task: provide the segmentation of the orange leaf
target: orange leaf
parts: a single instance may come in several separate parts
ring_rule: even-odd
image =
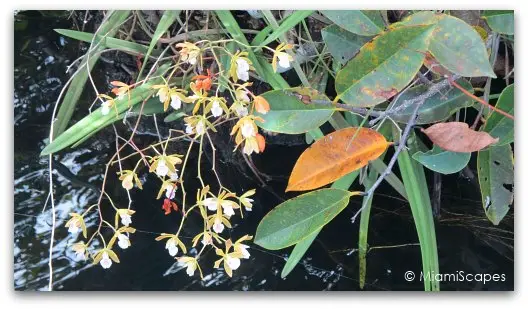
[[[366,166],[370,161],[379,157],[386,149],[390,143],[388,143],[383,135],[371,129],[365,128],[346,128],[334,132],[318,140],[302,153],[295,165],[291,174],[286,191],[301,191],[315,189],[328,184],[351,172]],[[356,130],[360,130],[355,137]]]
[[[469,128],[468,124],[461,122],[450,122],[446,123],[437,123],[422,131],[426,134],[433,143],[445,150],[456,152],[473,152],[478,151],[494,143],[498,142],[499,138],[494,138],[487,133],[475,131]]]

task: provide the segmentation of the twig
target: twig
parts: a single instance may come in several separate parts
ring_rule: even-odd
[[[404,103],[397,107],[389,111],[382,112],[380,117],[387,117],[395,114],[402,110],[404,110],[409,107],[419,102],[424,101],[434,95],[439,91],[445,87],[447,87],[450,83],[449,79],[445,79],[431,86],[428,91],[414,98],[404,101]],[[375,124],[377,121],[377,119],[374,119],[369,122],[369,125]],[[459,78],[459,76],[450,77],[453,81]]]
[[[469,92],[461,86],[454,81],[450,81],[451,84],[460,90],[466,95],[470,97],[485,106],[502,115],[503,115],[508,118],[514,120],[513,116],[489,104],[489,103],[478,97]]]
[[[366,196],[370,199],[373,193],[381,183],[387,175],[391,173],[393,167],[397,160],[399,153],[405,148],[406,142],[408,138],[412,128],[415,124],[419,109],[425,101],[425,98],[421,98],[421,101],[418,101],[412,114],[408,121],[398,145],[397,149],[392,157],[385,170],[378,178],[368,191],[362,195]],[[357,217],[362,211],[365,207],[363,205],[350,220],[354,223]],[[432,86],[426,94],[430,92],[433,88]],[[422,95],[418,97],[425,96]]]

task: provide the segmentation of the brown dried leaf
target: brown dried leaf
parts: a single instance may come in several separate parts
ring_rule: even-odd
[[[494,138],[487,133],[475,131],[469,128],[468,124],[461,122],[449,122],[445,123],[437,123],[422,131],[426,134],[433,143],[445,150],[456,152],[473,152],[478,151],[494,143],[498,142],[499,138]]]

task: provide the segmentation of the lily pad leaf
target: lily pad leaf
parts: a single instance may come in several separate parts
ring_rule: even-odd
[[[261,95],[269,102],[270,109],[266,114],[254,113],[264,119],[264,122],[256,122],[258,126],[266,130],[274,132],[290,134],[297,134],[304,133],[317,128],[326,122],[334,112],[335,108],[329,104],[318,104],[311,102],[303,102],[296,95],[303,95],[315,100],[331,102],[324,94],[320,94],[314,89],[298,87],[282,90],[276,90],[267,92]]]
[[[513,35],[514,33],[514,10],[485,10],[481,15],[483,19],[485,19],[490,28],[494,31],[502,34]]]
[[[321,30],[322,37],[327,45],[330,52],[334,59],[343,65],[344,65],[357,54],[360,48],[372,38],[370,37],[361,36],[348,31],[336,25],[330,25]]]
[[[356,34],[366,36],[372,36],[378,34],[383,31],[384,27],[383,19],[380,11],[372,10],[325,10],[320,12],[336,24],[344,29]]]
[[[478,152],[477,163],[478,175],[482,197],[483,206],[487,217],[493,224],[498,225],[508,212],[513,202],[514,165],[513,160],[513,153],[509,144],[497,147],[492,147],[488,150]]]
[[[493,112],[486,121],[482,131],[488,132],[492,137],[499,138],[499,142],[493,146],[501,146],[513,142],[514,138],[514,121],[498,113]],[[511,115],[514,115],[514,84],[513,84],[506,87],[501,94],[496,105],[497,108]]]
[[[434,26],[412,26],[410,27],[400,27],[383,34],[362,46],[358,54],[348,62],[346,66],[338,72],[335,83],[336,91],[340,99],[350,105],[361,107],[374,106],[385,101],[398,93],[412,80],[422,65],[429,42],[429,38]]]
[[[443,66],[453,73],[468,77],[487,76],[495,78],[496,76],[489,62],[488,55],[484,42],[478,32],[472,27],[463,21],[455,17],[444,14],[440,14],[430,11],[423,11],[414,14],[408,17],[401,22],[393,24],[392,27],[396,28],[400,26],[423,25],[436,25],[429,45],[429,51],[436,60]]]
[[[446,151],[435,145],[431,150],[425,153],[420,151],[417,152],[411,157],[429,169],[442,174],[450,174],[455,173],[463,169],[468,163],[471,157],[471,153],[466,153]]]
[[[437,93],[425,101],[423,105],[419,109],[416,124],[426,124],[438,122],[445,120],[450,116],[460,109],[472,106],[474,101],[457,88],[454,88],[450,90]],[[406,100],[416,97],[428,91],[429,87],[426,85],[420,85],[411,88],[404,92],[393,106],[393,108],[397,108],[403,104]],[[399,111],[390,117],[399,123],[407,123],[414,111],[414,106],[411,106]],[[465,89],[472,93],[474,92],[473,88],[469,82],[464,79],[460,79],[459,84]]]
[[[276,250],[291,246],[314,234],[341,212],[348,204],[351,196],[359,194],[359,192],[351,192],[340,189],[321,189],[301,195],[286,201],[276,207],[264,217],[257,228],[254,242],[265,249]]]

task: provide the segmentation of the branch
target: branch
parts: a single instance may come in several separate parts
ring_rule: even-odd
[[[397,160],[399,153],[405,148],[406,142],[410,134],[412,127],[415,125],[419,109],[425,101],[424,95],[417,97],[422,99],[416,105],[412,115],[409,119],[403,133],[396,150],[387,166],[385,170],[378,178],[368,191],[363,194],[365,196],[370,199],[373,193],[381,183],[387,175],[391,173],[393,167]],[[351,219],[352,222],[355,222],[357,216],[361,213],[365,206],[362,206]],[[430,93],[434,86],[429,89],[429,91],[425,94]],[[416,99],[411,99],[414,101]],[[435,85],[439,85],[440,83]]]
[[[466,95],[470,97],[480,103],[498,113],[510,119],[514,120],[513,116],[489,104],[489,103],[478,97],[477,97],[462,87],[454,81],[450,81],[451,84],[460,90]]]

